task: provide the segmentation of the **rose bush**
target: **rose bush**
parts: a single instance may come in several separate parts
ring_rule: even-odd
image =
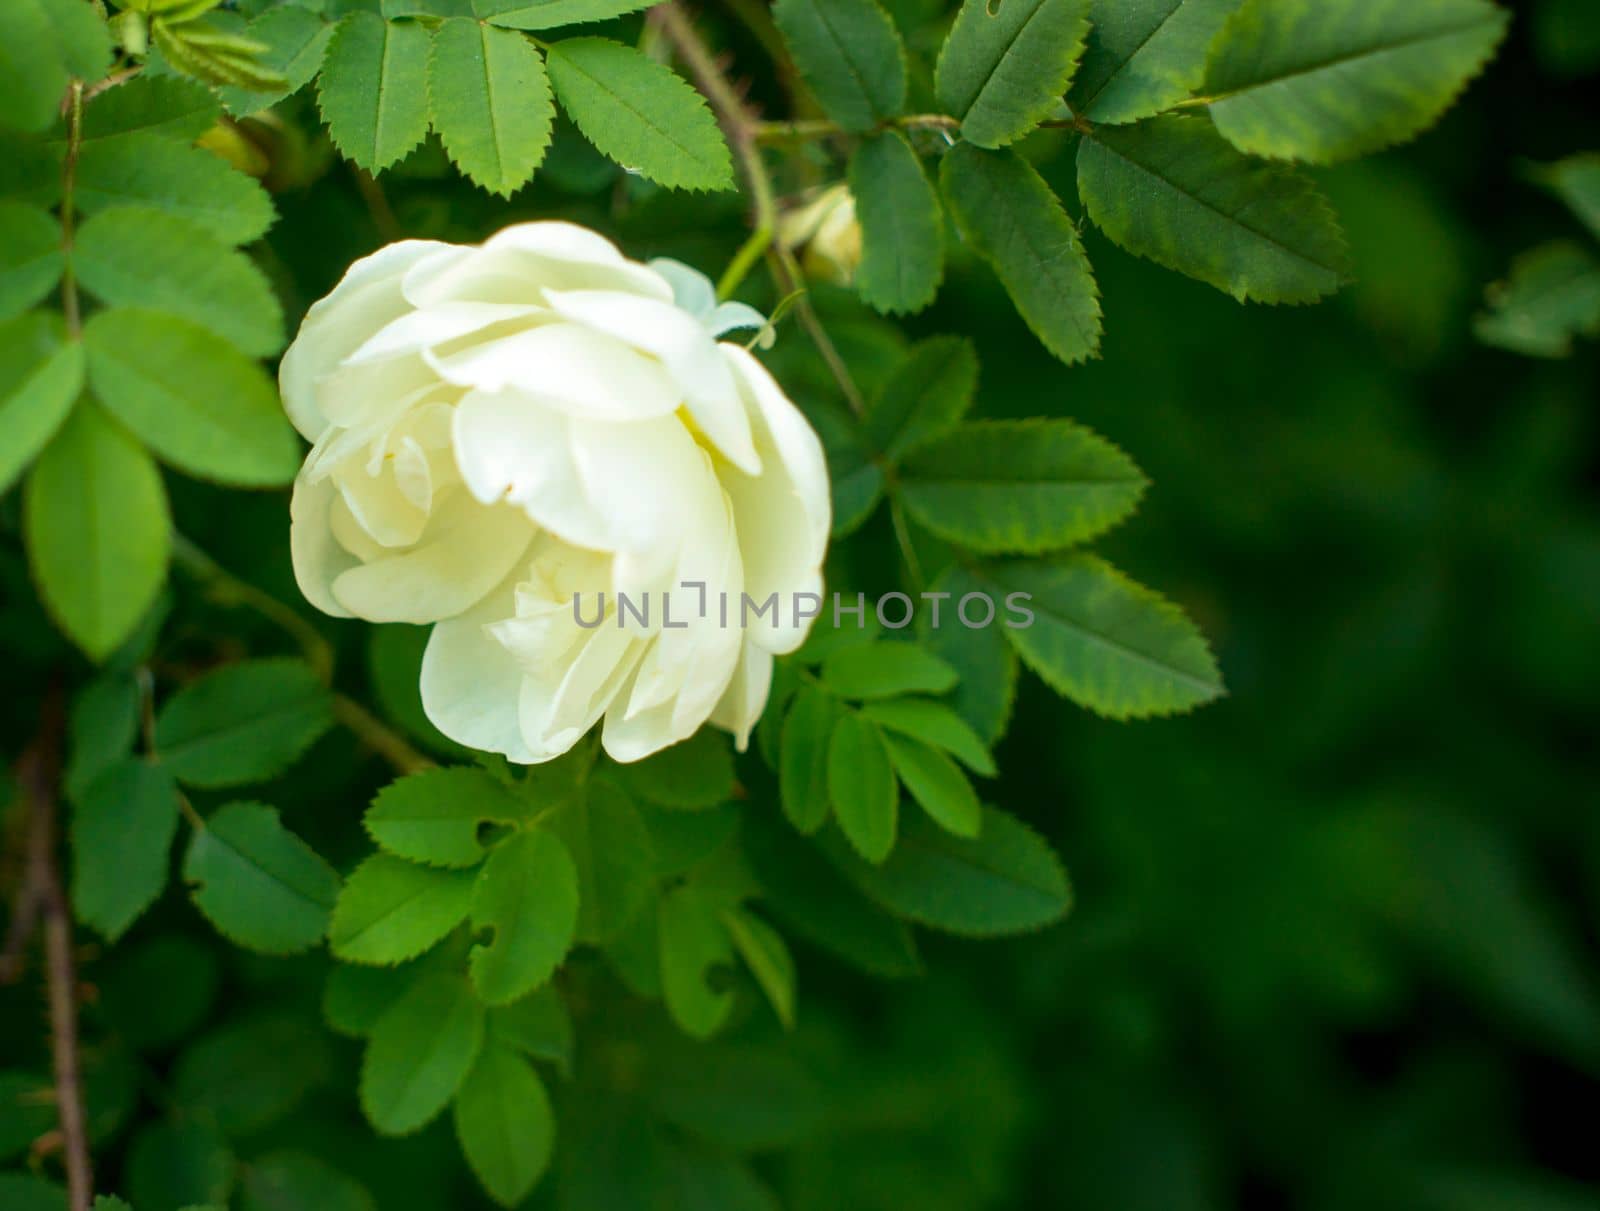
[[[799,645],[809,624],[786,607],[776,625],[723,623],[717,601],[816,593],[831,518],[827,474],[818,437],[770,375],[744,348],[716,337],[762,323],[750,308],[716,303],[707,279],[673,262],[634,263],[598,234],[561,222],[511,226],[478,247],[406,240],[356,263],[332,293],[311,309],[281,365],[281,391],[290,418],[313,447],[294,486],[291,549],[304,595],[323,612],[381,622],[436,623],[422,667],[422,702],[435,725],[459,742],[524,763],[556,758],[604,716],[603,746],[615,760],[634,761],[689,736],[707,719],[745,741],[767,698],[774,657]],[[646,622],[617,616],[617,594],[657,603]],[[672,627],[659,606],[676,589]]]

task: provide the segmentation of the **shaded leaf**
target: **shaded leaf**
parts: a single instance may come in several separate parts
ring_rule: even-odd
[[[181,781],[204,787],[222,787],[266,780],[293,763],[333,723],[330,693],[303,661],[287,659],[245,661],[222,667],[184,686],[164,704],[156,719],[155,742],[162,760]]]
[[[1019,139],[1055,111],[1076,70],[1089,28],[1090,0],[965,0],[940,54],[936,74],[936,91],[945,111],[961,119],[961,136],[980,147],[997,148]]]
[[[859,853],[871,863],[882,862],[894,847],[897,829],[899,793],[883,734],[874,724],[852,711],[840,715],[829,741],[827,775],[830,800],[841,831]]]
[[[406,1135],[423,1127],[447,1106],[471,1071],[481,1051],[484,1035],[484,1009],[461,976],[440,974],[424,977],[384,1014],[372,1031],[363,1060],[359,1089],[362,1108],[369,1121],[383,1135]]]
[[[944,273],[944,225],[939,199],[918,158],[903,134],[892,131],[861,141],[850,161],[849,182],[862,232],[863,251],[856,281],[863,300],[880,311],[894,313],[918,311],[933,301]]]
[[[532,1066],[518,1054],[503,1047],[487,1046],[457,1094],[454,1106],[455,1131],[469,1165],[490,1196],[508,1208],[522,1201],[548,1167],[554,1143],[555,1123],[547,1092]]]
[[[1158,114],[1190,96],[1202,84],[1211,47],[1223,25],[1242,0],[1093,0],[1091,7],[1092,24],[1082,62],[1068,98],[1073,110],[1096,123],[1124,123]]]
[[[163,767],[131,757],[108,767],[84,792],[72,816],[72,902],[77,918],[113,941],[120,937],[140,914],[158,898],[166,885],[170,852],[180,816],[177,789],[169,772]]]
[[[969,410],[978,378],[978,361],[972,344],[967,338],[942,336],[921,341],[909,352],[871,402],[864,423],[875,446],[894,462],[923,442],[948,432]]]

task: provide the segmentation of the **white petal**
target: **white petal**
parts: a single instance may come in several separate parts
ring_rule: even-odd
[[[549,314],[549,309],[535,304],[510,304],[467,302],[448,302],[409,312],[387,324],[344,360],[348,363],[357,363],[431,348],[481,332],[486,329]]]
[[[597,331],[604,332],[660,360],[680,386],[692,417],[710,442],[728,459],[751,475],[759,473],[762,463],[752,443],[750,423],[727,365],[710,335],[695,317],[673,305],[628,294],[606,291],[546,292],[551,305],[558,312]]]
[[[421,541],[409,551],[347,570],[333,582],[333,593],[339,604],[356,616],[372,621],[425,623],[458,615],[480,601],[522,558],[534,533],[530,521],[517,510],[504,506],[484,507],[459,490],[435,506]]]
[[[742,646],[739,664],[725,693],[710,717],[711,723],[734,734],[736,749],[742,753],[746,750],[751,732],[763,713],[769,696],[775,660],[771,653],[750,642]]]
[[[811,626],[809,620],[795,623],[795,594],[820,591],[819,571],[826,548],[832,514],[825,459],[818,436],[760,363],[739,347],[724,343],[721,347],[740,382],[765,469],[763,475],[750,477],[733,468],[722,469],[721,478],[737,520],[747,591],[759,602],[772,592],[779,593],[780,625],[776,630],[763,625],[751,627],[750,638],[771,652],[782,654],[798,646]]]
[[[523,673],[488,630],[489,624],[511,612],[515,571],[472,610],[434,626],[421,663],[420,688],[424,713],[446,736],[473,749],[504,754],[509,760],[526,763],[535,759],[522,737],[518,719]]]
[[[417,263],[451,247],[434,241],[401,241],[353,264],[332,292],[309,309],[292,344],[283,356],[279,372],[280,388],[290,420],[308,440],[316,442],[328,425],[315,400],[315,383],[385,325],[412,309],[400,290],[403,277]]]
[[[558,672],[560,677],[540,678],[528,677],[524,680],[520,706],[520,720],[524,738],[538,760],[546,760],[564,753],[600,719],[634,671],[643,645],[638,639],[614,625],[604,625],[589,633],[571,662]]]
[[[506,228],[479,248],[467,249],[455,261],[420,264],[405,278],[405,294],[419,308],[450,300],[508,303],[540,303],[544,288],[617,290],[667,301],[672,297],[670,286],[656,273],[624,257],[611,242],[587,229],[563,222],[533,222]]]
[[[425,354],[435,371],[448,382],[489,392],[512,388],[534,395],[550,406],[583,418],[612,421],[632,420],[667,415],[677,410],[683,399],[680,389],[659,365],[616,339],[575,324],[557,323],[519,332],[496,340],[475,344],[448,355]]]
[[[357,565],[358,561],[335,540],[331,529],[330,510],[337,494],[336,486],[329,480],[313,480],[303,471],[295,482],[290,504],[291,524],[290,538],[292,563],[297,583],[303,595],[314,607],[334,617],[350,617],[350,612],[341,606],[333,595],[332,585],[339,576]]]
[[[672,289],[672,302],[702,322],[717,308],[716,293],[710,278],[682,262],[669,258],[655,258],[647,262],[649,268],[666,280]]]

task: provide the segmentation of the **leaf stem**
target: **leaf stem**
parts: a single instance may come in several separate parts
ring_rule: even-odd
[[[342,693],[335,693],[334,698],[334,713],[336,718],[365,744],[388,761],[398,772],[405,774],[433,768],[435,763],[412,747],[402,736],[380,720],[358,701]]]
[[[84,82],[75,78],[70,84],[65,103],[67,123],[67,144],[63,160],[60,217],[64,266],[60,289],[65,323],[72,340],[80,340],[82,332],[81,308],[72,253],[75,237],[75,192],[77,169],[82,140],[82,118],[85,90]]]

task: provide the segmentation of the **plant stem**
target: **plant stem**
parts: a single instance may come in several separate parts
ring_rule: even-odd
[[[825,119],[803,119],[788,121],[763,121],[755,124],[755,138],[762,142],[802,141],[832,137],[857,132],[847,132],[835,122]],[[960,120],[950,115],[927,113],[903,116],[882,123],[882,129],[914,130],[921,129],[953,131],[959,129]]]
[[[63,160],[60,217],[64,266],[60,289],[66,326],[72,339],[80,339],[82,330],[81,311],[72,252],[75,238],[75,185],[82,138],[82,117],[85,88],[82,81],[75,79],[70,84],[66,100],[67,142]]]
[[[420,753],[401,736],[385,724],[360,703],[344,694],[334,694],[334,713],[336,718],[370,748],[386,759],[402,775],[434,767],[435,763]]]

